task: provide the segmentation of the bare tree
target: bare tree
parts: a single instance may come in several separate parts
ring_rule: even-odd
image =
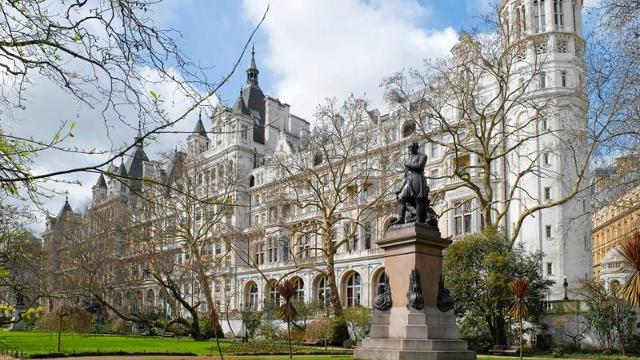
[[[168,318],[165,327],[175,323],[185,326],[195,340],[204,340],[200,320],[205,314],[216,313],[218,304],[213,297],[212,280],[222,268],[230,266],[231,246],[235,231],[231,223],[231,213],[234,202],[233,196],[237,175],[231,163],[226,163],[224,172],[214,184],[204,183],[202,169],[195,159],[185,157],[183,153],[177,153],[170,161],[169,171],[164,176],[160,170],[157,174],[163,179],[144,183],[140,189],[132,188],[130,197],[114,197],[110,203],[94,206],[90,213],[92,229],[78,243],[70,267],[83,275],[72,281],[79,292],[97,299],[124,320],[154,324],[154,319],[149,320],[145,311],[151,310],[161,298],[165,305],[158,311]],[[219,324],[211,324],[214,331]]]
[[[544,209],[566,204],[576,197],[585,196],[588,189],[591,161],[609,135],[608,131],[617,123],[615,118],[590,119],[587,127],[582,117],[586,117],[588,107],[583,59],[578,55],[573,61],[577,70],[574,81],[570,83],[565,76],[562,83],[552,83],[547,73],[552,51],[546,43],[522,35],[521,30],[500,18],[490,34],[464,33],[452,51],[451,56],[434,60],[426,60],[424,68],[394,75],[385,81],[391,103],[405,120],[407,129],[416,129],[420,137],[440,148],[444,155],[446,171],[430,178],[444,182],[446,191],[464,187],[472,192],[481,213],[484,227],[504,226],[508,231],[512,244],[517,240],[525,220]],[[531,192],[528,184],[535,178],[557,179],[562,188],[560,195],[545,199]],[[556,169],[550,167],[545,156],[552,153],[563,158],[563,167]],[[580,53],[583,44],[576,38],[576,54]],[[516,208],[520,208],[511,221],[506,221]]]
[[[288,235],[284,237],[290,258],[296,265],[296,269],[313,269],[326,276],[330,293],[333,310],[336,315],[341,315],[343,306],[338,290],[335,263],[336,255],[340,252],[351,251],[363,241],[371,242],[372,224],[382,212],[390,210],[384,206],[389,200],[389,189],[392,183],[385,179],[385,162],[389,161],[381,139],[377,119],[366,110],[367,102],[351,97],[342,104],[333,99],[317,109],[317,123],[310,133],[302,137],[295,148],[281,149],[273,155],[268,164],[277,178],[278,185],[265,201],[274,204],[277,212],[268,214],[275,225],[275,232]],[[304,220],[296,221],[296,215],[305,214]],[[361,236],[369,230],[369,237]]]

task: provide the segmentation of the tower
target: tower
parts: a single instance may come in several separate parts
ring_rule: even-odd
[[[197,155],[205,151],[209,148],[209,139],[206,132],[204,125],[201,119],[201,113],[194,129],[187,139],[188,147],[188,155],[192,157]]]
[[[519,205],[511,205],[507,227],[512,224],[524,210],[544,203],[567,198],[576,186],[585,188],[589,177],[588,171],[578,176],[587,159],[586,126],[587,108],[585,88],[582,82],[586,72],[583,58],[585,45],[582,26],[582,0],[503,0],[498,10],[503,27],[505,45],[518,45],[518,52],[514,58],[516,65],[531,72],[531,86],[527,88],[527,98],[538,104],[546,102],[546,108],[531,131],[540,135],[526,145],[532,154],[536,154],[535,174],[528,175],[518,196],[522,200]],[[526,219],[520,232],[518,240],[528,251],[540,251],[544,254],[541,266],[544,276],[555,282],[549,294],[549,300],[561,300],[564,296],[563,282],[567,281],[569,288],[576,288],[581,280],[591,277],[591,224],[589,194],[581,191],[568,201],[540,211]],[[518,116],[532,116],[525,108]]]
[[[259,86],[258,79],[259,71],[256,65],[255,56],[255,50],[252,46],[251,58],[251,62],[246,71],[247,76],[245,85],[242,89],[239,97],[233,107],[233,112],[245,115],[252,119],[253,137],[253,141],[260,144],[265,144],[265,122],[266,124],[265,98],[264,94]]]
[[[96,204],[101,202],[106,198],[107,194],[107,184],[105,179],[103,175],[101,173],[96,183],[92,188],[92,199],[95,205]]]

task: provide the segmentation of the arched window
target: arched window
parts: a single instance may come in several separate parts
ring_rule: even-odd
[[[296,278],[296,292],[294,296],[295,299],[300,301],[304,301],[304,282],[300,277]]]
[[[352,273],[348,275],[346,282],[346,307],[352,307],[359,306],[361,303],[361,279],[360,274],[356,272],[352,272]]]
[[[249,182],[249,187],[251,188],[255,186],[255,179],[253,175],[251,177],[250,175]]]
[[[256,283],[252,282],[249,288],[248,298],[247,300],[247,304],[250,309],[257,309],[258,305],[258,287]]]
[[[280,295],[277,290],[277,283],[275,280],[271,280],[268,285],[269,289],[269,300],[271,305],[276,306],[280,304]]]
[[[318,282],[317,291],[318,296],[318,300],[324,303],[329,302],[328,298],[330,295],[330,289],[328,284],[328,280],[326,276],[322,276]]]
[[[402,136],[405,138],[411,135],[415,132],[415,126],[414,122],[410,121],[408,121],[403,125],[402,132]]]

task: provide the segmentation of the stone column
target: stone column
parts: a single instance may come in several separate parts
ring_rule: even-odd
[[[392,307],[385,311],[375,310],[370,335],[354,353],[354,359],[389,360],[446,360],[450,359],[463,360],[477,359],[475,353],[468,350],[466,341],[459,340],[455,318],[452,310],[443,312],[437,308],[437,301],[442,265],[442,252],[448,245],[448,241],[441,238],[438,228],[428,225],[411,223],[392,227],[387,233],[384,239],[378,241],[378,245],[385,250],[385,272],[389,278],[392,302]],[[422,309],[416,309],[408,305],[408,294],[411,273],[414,269],[419,273],[424,305]]]

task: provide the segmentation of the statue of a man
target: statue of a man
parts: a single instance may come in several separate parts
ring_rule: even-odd
[[[399,190],[396,191],[398,199],[398,218],[392,225],[404,224],[406,222],[413,222],[426,223],[427,219],[427,213],[429,189],[424,174],[424,170],[427,159],[427,155],[419,152],[419,145],[416,141],[408,145],[409,154],[405,164],[405,179]],[[415,209],[415,216],[407,218],[407,208],[410,206]]]

